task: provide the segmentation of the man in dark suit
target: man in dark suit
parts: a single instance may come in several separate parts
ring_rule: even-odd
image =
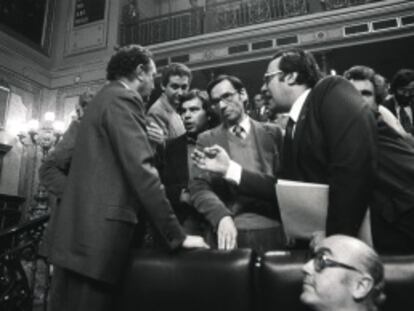
[[[265,104],[265,102],[263,94],[259,93],[253,97],[252,110],[248,112],[249,116],[255,120],[261,122],[265,122],[269,120],[267,107]]]
[[[234,249],[238,244],[242,247],[251,247],[261,251],[271,247],[281,246],[280,225],[277,221],[279,217],[277,210],[273,205],[256,198],[238,194],[235,186],[224,177],[199,171],[190,183],[190,191],[192,204],[205,218],[217,234],[218,249]],[[245,88],[240,80],[233,76],[222,75],[210,82],[207,88],[211,102],[220,112],[222,124],[199,135],[197,142],[199,148],[217,145],[222,147],[245,168],[265,174],[276,174],[279,159],[278,148],[281,138],[281,130],[273,125],[265,125],[251,119],[245,114],[244,105],[248,98]],[[259,236],[261,229],[265,230],[267,228],[271,229],[272,235],[268,240]],[[257,232],[259,237],[256,245],[255,238],[249,234],[253,231]],[[250,230],[243,236],[239,234],[243,229]]]
[[[55,267],[52,288],[50,306],[52,310],[114,310],[118,285],[122,278],[122,273],[132,246],[134,231],[137,226],[139,213],[144,210],[170,248],[206,247],[204,241],[199,237],[185,235],[166,198],[164,190],[153,164],[153,154],[145,131],[145,107],[141,96],[148,96],[153,88],[156,69],[151,53],[137,44],[121,48],[110,60],[107,67],[107,78],[109,82],[95,97],[89,105],[81,123],[74,151],[69,174],[60,205],[52,212],[47,241],[49,250],[50,260]]]
[[[391,82],[391,87],[390,91],[394,95],[382,104],[391,111],[398,119],[406,132],[414,136],[414,70],[408,69],[400,69],[393,78]]]
[[[321,74],[316,62],[310,53],[297,49],[279,51],[271,61],[263,78],[273,98],[271,104],[290,112],[284,140],[281,177],[292,180],[327,184],[330,186],[326,230],[327,235],[338,233],[357,236],[370,198],[376,164],[376,152],[377,136],[375,115],[353,86],[343,78],[334,76],[321,79]],[[274,185],[275,176],[262,174],[243,168],[237,181],[240,192],[247,193],[277,203]],[[217,171],[223,174],[229,167],[229,158],[217,169],[217,165],[209,165],[207,158],[195,157],[201,168]]]

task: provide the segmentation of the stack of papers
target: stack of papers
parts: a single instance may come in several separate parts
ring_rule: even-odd
[[[282,220],[286,235],[291,238],[310,239],[315,231],[320,231],[325,232],[326,228],[326,222],[329,198],[329,185],[325,184],[311,183],[279,179],[276,185],[276,192]],[[359,238],[372,246],[372,240],[370,224],[369,209],[366,214],[360,229]]]

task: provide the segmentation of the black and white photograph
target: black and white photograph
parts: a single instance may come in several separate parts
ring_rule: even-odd
[[[414,0],[0,0],[0,311],[260,311],[377,311],[414,310],[414,159]]]

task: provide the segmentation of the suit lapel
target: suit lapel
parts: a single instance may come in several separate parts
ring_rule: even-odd
[[[297,168],[297,161],[299,148],[301,139],[302,139],[304,126],[307,114],[311,96],[311,92],[307,98],[303,106],[301,111],[297,122],[296,125],[293,137],[292,148],[292,167],[295,172],[296,172]]]

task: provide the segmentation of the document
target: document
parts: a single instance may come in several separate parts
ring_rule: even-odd
[[[276,186],[276,191],[283,225],[287,236],[293,238],[310,239],[314,231],[325,231],[328,204],[329,186],[325,184],[309,183],[278,179]]]
[[[326,228],[326,222],[329,197],[329,185],[325,184],[302,182],[279,179],[276,184],[276,190],[282,221],[286,235],[291,238],[312,239],[312,233],[316,231],[321,231],[325,232]],[[368,208],[359,232],[359,238],[368,244],[372,246],[372,241],[369,210]]]

